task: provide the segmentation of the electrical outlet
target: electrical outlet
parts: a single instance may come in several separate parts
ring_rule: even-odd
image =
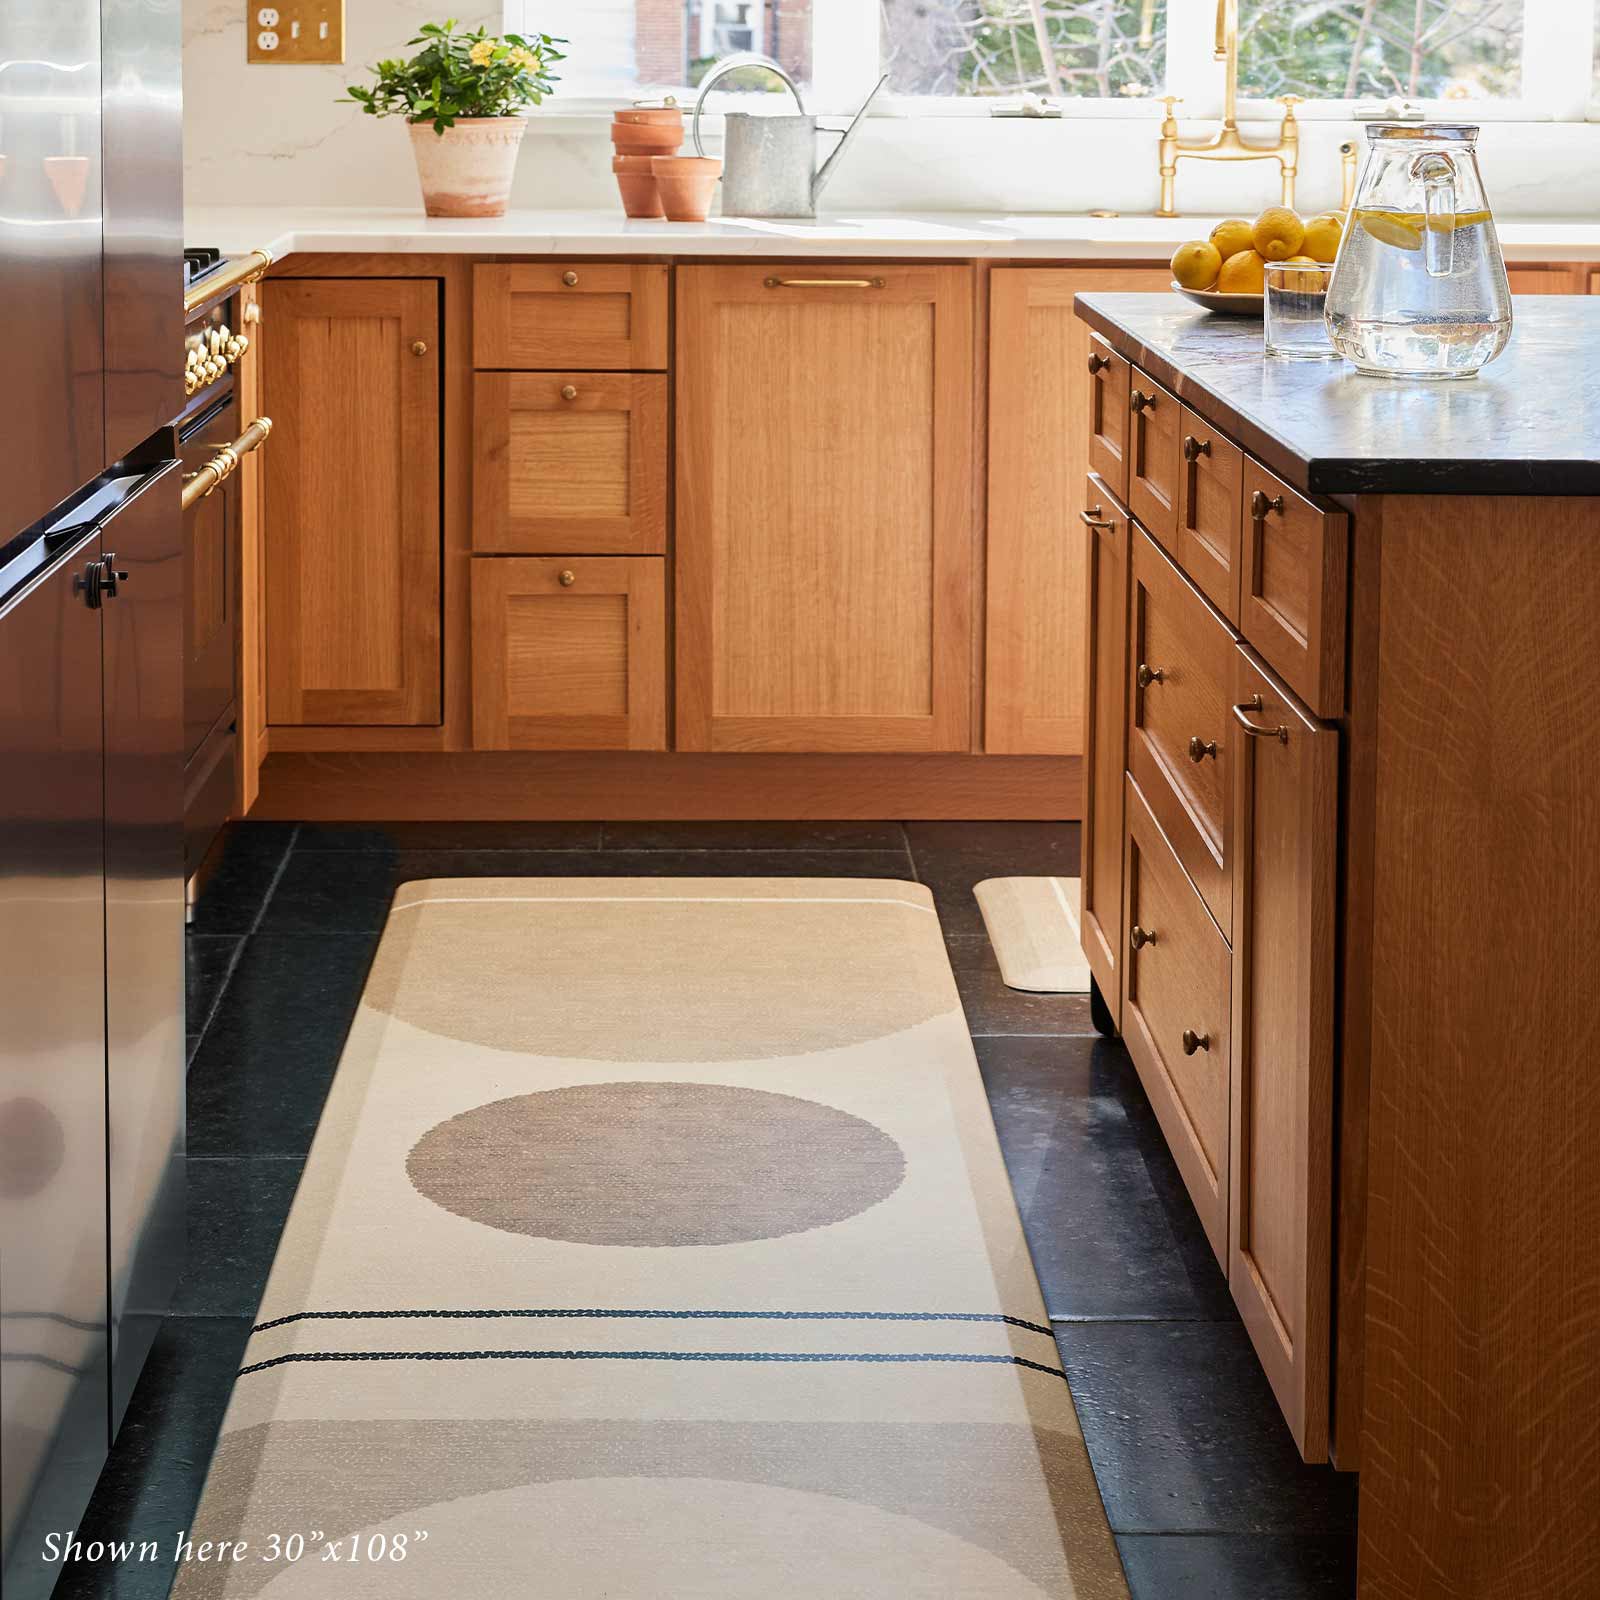
[[[345,27],[344,0],[277,0],[277,4],[264,4],[259,0],[247,0],[248,62],[270,64],[341,64],[345,58],[344,39]]]

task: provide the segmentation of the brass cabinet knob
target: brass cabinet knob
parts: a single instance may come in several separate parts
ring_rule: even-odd
[[[1147,410],[1154,410],[1156,406],[1156,397],[1134,388],[1130,396],[1130,408],[1135,413],[1141,413]]]
[[[1139,663],[1136,674],[1136,681],[1139,688],[1146,689],[1155,683],[1165,682],[1165,669],[1153,668],[1144,663]]]
[[[558,576],[558,580],[561,586],[566,587],[572,586],[576,581],[576,573],[569,569],[563,569]]]
[[[563,272],[561,280],[564,285],[568,287],[576,287],[579,281],[578,275],[575,271],[570,270]]]
[[[1286,507],[1283,495],[1268,497],[1262,490],[1253,491],[1250,504],[1252,520],[1261,521],[1271,512],[1282,513]]]
[[[1152,930],[1148,930],[1135,923],[1130,933],[1130,943],[1133,950],[1137,952],[1147,945],[1154,945],[1157,941],[1157,934]]]
[[[419,357],[425,356],[429,350],[426,341],[418,339],[412,342],[410,348],[413,355]]]
[[[1190,1029],[1185,1029],[1181,1036],[1181,1041],[1183,1052],[1187,1057],[1195,1054],[1197,1050],[1209,1050],[1210,1046],[1209,1033],[1198,1033]]]
[[[1109,358],[1096,352],[1091,352],[1088,358],[1088,372],[1094,376],[1111,365]]]
[[[1216,740],[1206,741],[1195,735],[1189,739],[1187,749],[1189,759],[1197,764],[1209,757],[1216,759],[1218,748]]]
[[[560,394],[563,399],[570,402],[576,400],[578,396],[578,390],[576,386],[571,384],[566,384],[560,389]]]
[[[1202,456],[1209,456],[1211,452],[1211,444],[1209,440],[1203,441],[1192,435],[1186,435],[1183,441],[1182,452],[1185,461],[1192,464]]]

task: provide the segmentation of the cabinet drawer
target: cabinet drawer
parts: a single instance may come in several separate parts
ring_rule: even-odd
[[[533,553],[659,554],[665,552],[667,477],[667,379],[660,375],[478,373],[475,380],[473,546],[476,550]]]
[[[481,368],[537,369],[665,370],[668,350],[668,268],[660,265],[559,263],[551,264],[482,264],[474,269],[474,365]]]
[[[1253,460],[1244,463],[1243,552],[1239,625],[1241,633],[1319,716],[1334,717],[1343,712],[1345,696],[1345,647],[1348,559],[1348,517],[1340,511],[1323,511]]]
[[[1119,499],[1125,500],[1128,492],[1128,471],[1127,450],[1130,421],[1130,364],[1097,334],[1089,334],[1088,370],[1090,375],[1088,465]]]
[[[1137,783],[1126,779],[1125,925],[1128,931],[1124,965],[1123,1032],[1125,1041],[1215,1253],[1226,1269],[1228,1249],[1230,1102],[1230,953],[1228,944],[1191,885]]]
[[[1128,706],[1128,766],[1184,866],[1225,935],[1231,928],[1231,749],[1233,724],[1228,711],[1234,636],[1144,531],[1133,530]]]
[[[1127,501],[1132,514],[1170,550],[1176,533],[1181,460],[1180,425],[1182,408],[1173,396],[1136,367],[1131,373],[1128,458]]]
[[[1230,622],[1238,622],[1243,452],[1188,407],[1181,408],[1180,453],[1182,463],[1173,555],[1192,581]]]
[[[660,558],[577,558],[474,557],[471,566],[474,747],[481,749],[665,749],[666,738],[664,563]]]

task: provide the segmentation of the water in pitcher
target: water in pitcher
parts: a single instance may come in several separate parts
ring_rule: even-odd
[[[1440,378],[1470,377],[1503,350],[1511,331],[1510,307],[1504,298],[1504,270],[1487,209],[1429,216],[1422,212],[1357,207],[1350,215],[1338,265],[1346,283],[1361,283],[1361,294],[1347,299],[1331,294],[1327,310],[1329,332],[1336,349],[1364,372]],[[1450,269],[1443,275],[1428,273],[1429,251],[1436,267],[1446,251]]]

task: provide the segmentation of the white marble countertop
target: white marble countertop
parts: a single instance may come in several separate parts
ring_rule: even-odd
[[[495,219],[430,219],[417,210],[194,206],[186,212],[186,243],[220,248],[228,256],[262,248],[278,259],[295,252],[666,255],[706,257],[769,256],[1165,260],[1178,243],[1207,234],[1217,218],[963,212],[826,215],[815,220],[713,219],[701,224],[627,220],[619,211],[514,211]],[[1600,223],[1517,221],[1498,224],[1502,247],[1509,261],[1600,261]]]

